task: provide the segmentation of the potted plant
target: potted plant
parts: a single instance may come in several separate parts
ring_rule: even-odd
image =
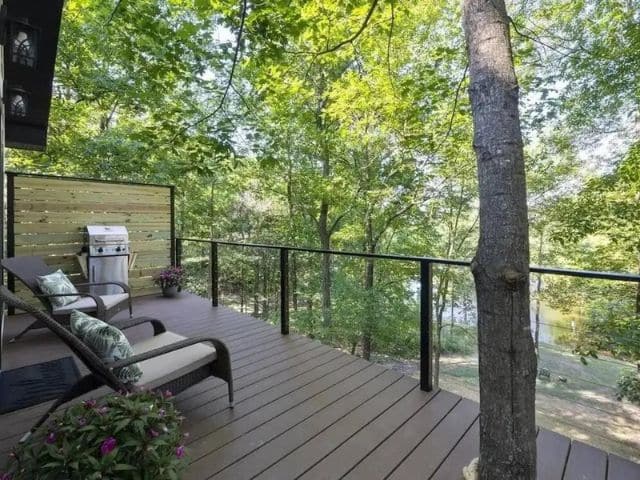
[[[130,480],[139,479],[178,479],[187,464],[184,442],[186,435],[180,432],[181,417],[169,399],[171,393],[161,394],[148,391],[141,391],[130,394],[112,394],[99,401],[89,400],[72,406],[54,416],[23,443],[19,444],[10,455],[7,472],[0,472],[0,479],[21,480],[58,480],[62,479],[77,480],[108,479]]]
[[[185,270],[180,266],[170,266],[160,272],[155,278],[155,284],[161,287],[163,296],[168,297],[176,297],[185,277]]]

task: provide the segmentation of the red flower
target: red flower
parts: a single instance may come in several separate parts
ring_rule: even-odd
[[[55,443],[57,436],[56,436],[55,432],[50,432],[47,436],[45,440],[45,441],[47,444],[51,444]]]

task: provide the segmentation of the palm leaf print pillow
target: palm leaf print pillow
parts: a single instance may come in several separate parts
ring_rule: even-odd
[[[38,286],[43,293],[48,295],[65,294],[77,294],[78,291],[65,274],[59,268],[57,271],[48,275],[37,277]],[[56,307],[61,307],[77,301],[80,297],[76,295],[72,296],[50,297],[51,304]]]
[[[128,358],[133,357],[133,350],[129,342],[123,332],[117,328],[91,316],[77,310],[73,310],[70,317],[70,325],[71,331],[101,359],[107,362],[111,362]],[[134,383],[138,381],[143,373],[137,363],[114,370],[114,374],[125,383]]]

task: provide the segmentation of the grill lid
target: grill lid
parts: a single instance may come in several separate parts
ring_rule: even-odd
[[[128,232],[125,226],[120,226],[86,225],[88,226],[86,228],[90,245],[113,243],[124,243],[128,242]]]
[[[103,256],[128,255],[129,251],[129,240],[127,228],[123,226],[88,225],[86,229],[88,248],[88,252],[90,256]]]

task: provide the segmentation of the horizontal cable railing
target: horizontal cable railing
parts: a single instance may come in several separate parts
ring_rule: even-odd
[[[280,327],[282,334],[289,334],[290,301],[289,280],[289,257],[291,252],[298,252],[358,258],[418,263],[419,267],[419,279],[420,289],[419,300],[420,322],[420,354],[419,358],[420,384],[422,390],[429,391],[433,390],[433,306],[434,297],[433,280],[433,266],[442,266],[470,267],[472,261],[403,255],[356,252],[300,247],[193,238],[179,238],[175,238],[175,264],[181,266],[182,260],[183,242],[193,242],[209,245],[209,272],[211,283],[211,298],[213,307],[219,305],[219,262],[218,247],[221,245],[247,248],[273,250],[279,252],[279,267]],[[530,266],[530,273],[590,279],[640,283],[640,275],[626,273],[590,271],[536,266]]]

